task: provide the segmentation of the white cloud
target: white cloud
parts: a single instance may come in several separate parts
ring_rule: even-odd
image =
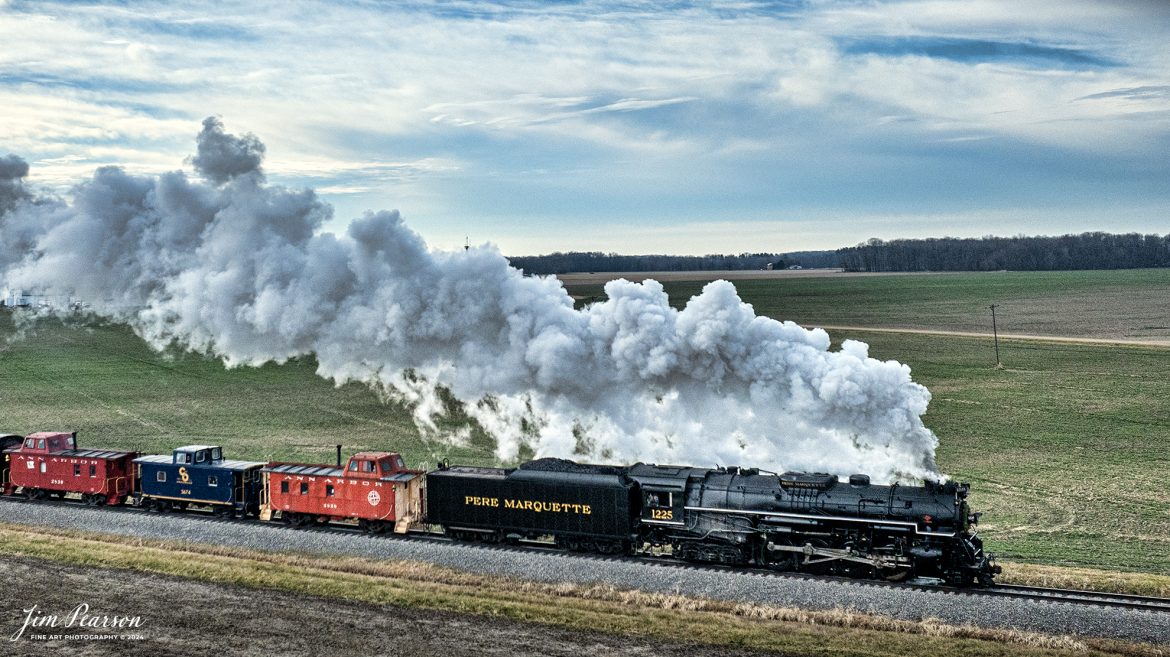
[[[7,109],[0,127],[0,148],[27,155],[41,181],[57,184],[106,158],[137,168],[179,166],[204,115],[220,114],[233,132],[256,132],[269,147],[268,171],[301,184],[321,184],[324,194],[386,196],[427,202],[425,211],[441,214],[473,203],[455,203],[437,180],[494,178],[504,185],[542,171],[571,193],[586,189],[630,195],[629,168],[639,183],[671,176],[676,188],[717,189],[711,167],[738,168],[730,177],[751,181],[763,167],[837,175],[837,162],[885,156],[889,148],[969,144],[992,148],[1001,139],[1105,159],[1146,158],[1134,166],[1165,171],[1145,153],[1170,135],[1170,95],[1099,95],[1116,90],[1170,85],[1170,56],[1157,25],[1157,5],[975,0],[968,2],[815,3],[798,13],[771,18],[747,2],[672,11],[650,4],[591,2],[553,8],[466,3],[445,8],[477,16],[474,20],[445,15],[430,4],[253,3],[208,14],[204,6],[179,2],[117,6],[61,4],[26,12],[0,4],[0,104]],[[1000,40],[1091,53],[1117,65],[1065,68],[847,50],[850,40],[908,36]],[[769,206],[755,209],[758,216],[785,209],[786,197],[778,190]],[[913,174],[889,170],[891,187]],[[647,187],[642,205],[667,192]],[[545,206],[532,212],[555,215],[559,208]]]

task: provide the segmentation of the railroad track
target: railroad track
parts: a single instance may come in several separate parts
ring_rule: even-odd
[[[1170,613],[1170,598],[1162,598],[1147,596],[1069,589],[1057,589],[1015,585],[999,585],[979,592],[982,594],[1021,599],[1091,605],[1166,613]]]
[[[915,590],[954,595],[997,597],[1053,604],[1071,604],[1125,609],[1153,613],[1170,613],[1170,598],[1093,591],[1000,584],[986,588],[958,588],[931,581],[913,580],[906,582],[893,582],[837,576],[688,562],[666,555],[605,555],[594,553],[565,551],[545,542],[524,540],[513,543],[485,543],[453,540],[441,533],[424,530],[413,530],[405,535],[390,534],[379,536],[371,535],[353,526],[334,524],[296,528],[278,522],[264,523],[247,519],[226,519],[198,511],[165,514],[209,524],[264,526],[291,532],[342,533],[367,537],[373,540],[392,540],[438,542],[479,550],[522,554],[541,553],[602,563],[633,563],[680,570],[716,572],[756,577],[770,577],[814,581],[833,581],[852,586]],[[14,497],[0,497],[2,503],[79,507],[98,511],[75,500],[46,500],[30,502]],[[149,513],[143,509],[130,506],[100,507],[100,513]]]

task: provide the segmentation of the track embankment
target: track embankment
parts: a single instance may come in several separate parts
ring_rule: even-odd
[[[0,500],[0,522],[44,526],[149,539],[178,540],[249,549],[420,561],[476,573],[514,577],[540,582],[611,585],[622,588],[776,606],[793,606],[816,610],[844,609],[913,621],[932,618],[944,623],[1170,644],[1170,614],[1030,598],[975,596],[921,587],[892,587],[878,583],[773,576],[769,573],[662,565],[620,558],[588,557],[545,551],[455,543],[427,538],[374,536],[330,528],[296,530],[274,524],[222,520],[196,515],[157,515],[131,509],[96,509],[61,503],[31,503],[8,499]]]

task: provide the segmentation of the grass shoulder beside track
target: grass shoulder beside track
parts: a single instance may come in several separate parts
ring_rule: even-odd
[[[0,558],[36,558],[85,568],[118,569],[301,595],[473,615],[574,630],[799,655],[990,655],[1161,655],[1160,650],[1148,645],[946,625],[930,620],[915,623],[844,611],[816,612],[616,589],[612,587],[540,584],[509,578],[473,575],[422,563],[271,553],[176,542],[156,541],[0,524]]]

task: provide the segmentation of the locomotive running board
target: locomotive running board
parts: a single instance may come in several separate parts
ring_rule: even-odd
[[[927,531],[921,531],[917,523],[885,520],[877,521],[867,519],[836,516],[822,516],[807,514],[801,514],[746,510],[736,510],[702,507],[695,507],[687,506],[684,510],[732,515],[750,515],[791,519],[805,521],[833,521],[859,523],[874,525],[885,525],[912,528],[915,534],[921,536],[941,538],[956,538],[956,533],[952,532],[948,533]]]

